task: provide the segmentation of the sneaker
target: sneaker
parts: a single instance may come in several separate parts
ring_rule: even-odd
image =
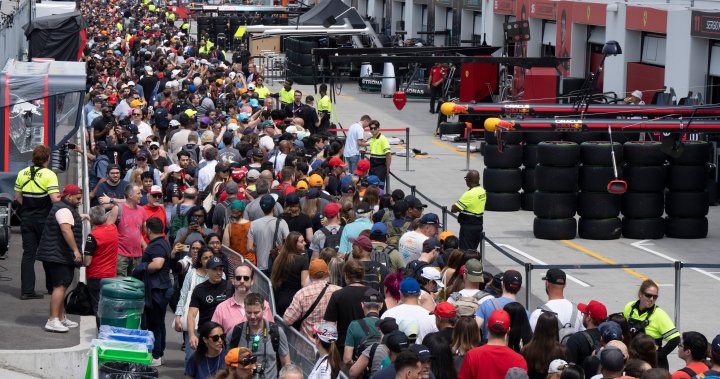
[[[162,366],[162,358],[153,358],[151,363],[150,366],[153,367],[157,367]]]
[[[25,294],[21,294],[21,300],[44,299],[44,295],[40,293],[36,292],[32,292],[34,293]]]
[[[76,328],[80,325],[78,323],[70,320],[66,317],[65,319],[61,321],[62,325],[63,325],[68,328]]]
[[[64,325],[63,324],[58,318],[55,318],[51,320],[48,320],[44,328],[46,331],[60,333],[67,333],[70,329]]]

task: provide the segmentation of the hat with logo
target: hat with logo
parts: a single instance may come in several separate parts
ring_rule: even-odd
[[[355,212],[359,215],[365,214],[370,212],[374,209],[370,203],[363,201],[354,208]]]
[[[381,222],[378,222],[374,223],[371,229],[371,237],[383,237],[387,235],[387,233],[388,229],[386,224]]]
[[[399,327],[397,323],[395,318],[391,317],[387,317],[380,320],[374,326],[379,330],[385,335],[399,330]]]
[[[399,331],[394,331],[384,335],[382,343],[387,346],[389,350],[395,353],[400,353],[403,349],[407,349],[409,346],[408,338],[406,334]]]
[[[233,169],[231,174],[231,178],[236,181],[242,181],[246,176],[249,170],[245,167],[238,167],[240,168],[235,168]]]
[[[517,271],[513,270],[507,270],[503,275],[502,280],[508,288],[513,289],[519,289],[522,285],[522,278],[521,274]]]
[[[220,258],[216,256],[213,256],[206,264],[206,269],[211,270],[218,267],[224,267],[224,264]]]
[[[433,357],[432,356],[432,355],[427,347],[423,345],[419,344],[414,344],[410,345],[409,350],[417,354],[420,360],[422,361],[426,361]]]
[[[149,192],[152,196],[153,195],[159,194],[162,195],[162,190],[161,186],[156,185],[152,185]]]
[[[483,283],[484,281],[483,270],[483,266],[482,262],[478,259],[473,258],[467,261],[464,266],[464,270],[463,274],[466,275],[469,281],[475,283]]]
[[[589,316],[594,320],[598,322],[605,320],[607,317],[607,310],[604,304],[595,300],[592,300],[586,304],[580,303],[577,306],[577,308],[580,312]]]
[[[132,134],[127,138],[126,143],[129,144],[138,143],[138,139],[136,135]]]
[[[720,334],[718,334],[712,341],[711,348],[711,352],[714,357],[718,359],[720,359]]]
[[[312,326],[313,331],[318,337],[322,341],[328,343],[335,341],[337,341],[338,337],[338,333],[337,329],[335,325],[330,323],[324,323]]]
[[[355,245],[357,245],[365,251],[371,251],[373,247],[372,248],[372,244],[371,240],[366,236],[364,235],[360,235],[356,238],[351,238],[350,237],[349,242]]]
[[[498,333],[506,333],[509,331],[510,323],[510,316],[506,311],[502,310],[494,310],[491,314],[488,320],[487,328],[492,331]]]
[[[320,259],[314,259],[310,262],[308,270],[310,276],[313,277],[318,273],[326,273],[326,275],[329,271],[327,264],[324,260]]]
[[[245,347],[238,347],[232,349],[228,351],[224,359],[226,366],[231,367],[238,367],[248,369],[255,369],[256,363],[257,358],[253,356],[252,352],[249,348]]]
[[[383,297],[381,293],[373,288],[368,288],[365,292],[363,296],[362,302],[367,303],[382,303],[383,301]]]
[[[542,279],[552,284],[561,285],[566,285],[566,275],[564,271],[559,269],[549,269],[546,274]]]
[[[606,346],[601,350],[599,354],[600,358],[600,363],[603,370],[610,372],[619,372],[623,370],[625,363],[625,359],[624,355],[621,350],[616,347],[610,346]]]
[[[329,218],[333,218],[336,217],[341,209],[341,204],[337,203],[330,203],[325,207],[324,212],[325,217]]]
[[[374,175],[370,175],[364,180],[366,180],[368,185],[376,186],[380,187],[384,187],[384,185],[385,183],[380,180],[378,176]]]
[[[404,278],[400,284],[400,292],[406,294],[418,294],[420,291],[420,286],[416,279],[412,278]]]
[[[352,182],[349,181],[342,184],[340,189],[342,194],[354,194],[356,190],[356,189]]]
[[[561,359],[556,359],[552,361],[549,363],[548,374],[550,374],[561,373],[561,372],[568,363],[565,360]]]
[[[354,174],[357,175],[361,176],[366,175],[370,168],[370,161],[366,159],[359,160],[354,171]]]
[[[442,227],[442,225],[439,218],[436,214],[432,213],[427,213],[422,215],[419,222],[420,225],[433,225],[438,227]]]
[[[62,193],[62,197],[73,195],[77,195],[82,194],[82,189],[76,185],[74,184],[67,184],[64,188]]]
[[[614,340],[620,340],[623,335],[621,326],[617,322],[613,321],[607,321],[600,324],[598,328],[601,336],[606,342]]]
[[[420,270],[419,275],[421,277],[428,280],[435,281],[438,287],[446,287],[442,281],[440,272],[437,268],[429,266],[425,266]]]
[[[435,309],[430,313],[442,318],[453,318],[457,317],[457,311],[456,306],[448,302],[441,302],[435,306]]]

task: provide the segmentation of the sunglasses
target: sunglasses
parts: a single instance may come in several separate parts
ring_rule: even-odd
[[[162,194],[151,194],[152,197],[158,199],[162,197]]]
[[[658,296],[660,295],[656,295],[647,293],[643,293],[644,296],[649,299],[658,299]]]
[[[140,116],[143,114],[139,113],[133,113],[133,116]]]
[[[152,150],[159,150],[159,147],[155,146],[150,146],[149,149]]]
[[[221,338],[223,341],[226,337],[226,334],[222,334],[218,335],[208,336],[207,338],[213,341],[214,342],[218,342]]]
[[[239,282],[243,281],[248,282],[252,279],[250,278],[252,277],[248,276],[237,275],[236,277],[235,275],[235,280]]]
[[[242,366],[249,366],[247,365],[255,364],[257,361],[257,357],[255,356],[251,356],[249,357],[245,357],[241,359],[239,359],[237,363]]]

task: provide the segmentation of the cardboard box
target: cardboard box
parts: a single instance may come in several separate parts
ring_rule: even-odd
[[[255,56],[260,55],[263,53],[272,52],[279,55],[281,51],[280,47],[281,41],[280,36],[270,36],[270,37],[259,39],[250,39],[250,51],[251,55]]]

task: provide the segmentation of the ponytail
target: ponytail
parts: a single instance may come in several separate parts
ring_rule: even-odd
[[[331,368],[331,379],[337,379],[340,371],[342,362],[341,358],[340,353],[337,347],[336,340],[329,343],[323,342],[325,341],[320,341],[321,345],[328,351],[328,361]]]

